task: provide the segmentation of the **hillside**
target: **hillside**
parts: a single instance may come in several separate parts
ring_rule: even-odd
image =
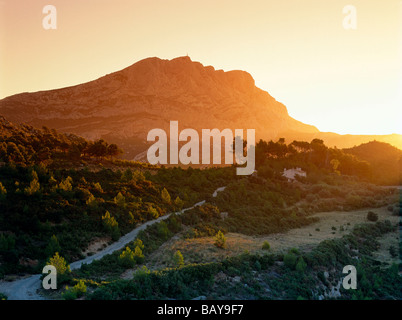
[[[356,156],[360,159],[369,162],[372,166],[373,180],[381,184],[385,182],[396,185],[401,183],[402,179],[401,175],[402,171],[402,151],[394,147],[389,144],[377,141],[371,141],[371,142],[343,150],[345,152]]]
[[[0,101],[0,114],[17,123],[25,122],[36,127],[47,126],[66,133],[73,133],[92,140],[102,138],[125,149],[125,159],[131,159],[147,149],[146,138],[148,131],[155,128],[162,128],[168,132],[169,120],[179,120],[179,130],[186,128],[193,128],[197,130],[218,128],[243,129],[252,128],[256,129],[256,139],[266,140],[286,137],[288,141],[297,140],[310,141],[314,138],[322,138],[329,146],[348,147],[372,140],[376,136],[341,136],[334,134],[321,133],[314,127],[300,122],[290,117],[285,106],[276,100],[267,92],[256,87],[254,80],[249,73],[239,70],[226,72],[193,61],[188,57],[181,57],[171,60],[164,60],[157,58],[144,59],[122,70],[105,76],[90,82],[66,88],[32,93],[23,93],[8,97]],[[377,138],[398,146],[398,135]]]

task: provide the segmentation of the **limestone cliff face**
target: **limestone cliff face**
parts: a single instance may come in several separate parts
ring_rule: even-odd
[[[170,120],[179,120],[179,130],[187,128],[202,129],[256,129],[256,138],[270,139],[277,138],[280,133],[288,131],[313,134],[320,132],[314,127],[297,121],[289,116],[285,106],[277,101],[266,92],[256,87],[251,75],[243,71],[228,71],[216,70],[210,66],[204,67],[200,62],[194,62],[188,57],[181,57],[171,60],[164,60],[157,58],[149,58],[138,62],[127,68],[87,83],[61,89],[13,95],[0,101],[0,114],[14,122],[25,122],[34,126],[46,126],[65,132],[70,132],[90,139],[103,138],[120,144],[127,152],[127,157],[131,158],[136,154],[144,150],[148,131],[154,128],[161,128],[168,131]]]

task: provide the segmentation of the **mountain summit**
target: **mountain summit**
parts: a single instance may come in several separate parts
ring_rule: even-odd
[[[146,149],[146,139],[148,131],[155,128],[160,128],[168,131],[170,121],[175,120],[179,121],[179,131],[185,128],[202,129],[256,129],[256,139],[275,139],[287,132],[315,137],[321,133],[316,128],[298,121],[290,117],[285,106],[276,100],[267,92],[257,88],[251,75],[244,71],[230,71],[216,70],[211,66],[204,66],[186,56],[168,60],[153,57],[142,60],[122,70],[83,84],[54,90],[18,94],[0,100],[0,113],[13,122],[25,122],[34,126],[46,126],[64,132],[77,134],[89,139],[103,138],[120,145],[126,152],[126,158],[132,158]]]

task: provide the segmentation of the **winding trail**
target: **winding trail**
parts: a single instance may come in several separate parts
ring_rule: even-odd
[[[197,203],[191,207],[180,210],[182,211],[168,214],[142,224],[130,232],[123,236],[117,241],[91,256],[89,256],[84,259],[76,261],[70,264],[71,271],[72,270],[80,269],[83,264],[89,264],[96,260],[98,260],[109,254],[121,249],[136,238],[139,232],[151,225],[167,219],[173,214],[180,214],[192,209],[205,203],[205,200]],[[10,282],[0,281],[0,292],[8,296],[8,300],[45,300],[45,298],[36,292],[41,288],[41,282],[40,280],[41,274],[34,275]],[[215,198],[218,191],[223,191],[225,187],[220,187],[212,194]]]

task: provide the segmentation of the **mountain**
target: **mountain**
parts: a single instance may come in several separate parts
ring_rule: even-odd
[[[164,60],[157,58],[146,58],[122,70],[105,76],[90,82],[66,88],[32,93],[22,93],[0,100],[0,114],[14,122],[22,122],[39,127],[44,125],[64,132],[73,133],[92,140],[101,138],[119,145],[126,151],[125,157],[131,159],[147,149],[146,137],[149,130],[156,128],[161,128],[168,132],[170,120],[179,120],[179,129],[192,128],[200,132],[201,129],[256,129],[256,138],[265,140],[303,135],[321,137],[321,133],[313,126],[302,123],[290,117],[285,106],[276,100],[268,93],[256,87],[254,80],[250,74],[244,71],[230,71],[216,70],[211,66],[204,67],[201,63],[192,61],[189,57],[180,57],[170,60]],[[342,143],[338,147],[353,146]],[[370,141],[364,139],[358,143]]]

